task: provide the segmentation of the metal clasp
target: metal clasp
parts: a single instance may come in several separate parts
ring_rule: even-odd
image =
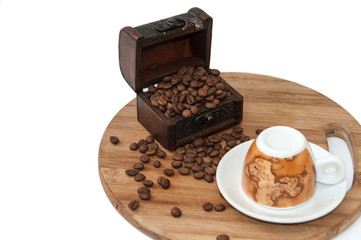
[[[215,110],[207,113],[198,117],[194,120],[195,125],[208,124],[212,123],[214,120],[214,119],[218,117],[220,113],[220,110],[218,109]]]
[[[163,24],[159,25],[156,27],[158,31],[164,32],[172,30],[177,28],[182,27],[182,30],[187,30],[192,25],[194,25],[196,30],[198,31],[202,29],[203,29],[203,25],[201,21],[199,20],[193,20],[183,17],[172,17],[163,22]]]

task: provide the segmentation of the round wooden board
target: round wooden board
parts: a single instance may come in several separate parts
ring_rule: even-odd
[[[191,175],[185,176],[176,173],[173,177],[168,177],[171,181],[171,187],[165,191],[155,182],[158,176],[164,176],[163,169],[171,167],[171,153],[167,152],[166,159],[151,157],[150,161],[141,172],[156,183],[151,188],[152,197],[149,201],[140,200],[136,191],[143,184],[124,174],[126,169],[132,168],[133,164],[139,162],[140,152],[129,150],[129,144],[150,135],[137,120],[135,99],[118,112],[107,128],[101,141],[99,152],[99,171],[101,182],[108,197],[120,214],[136,227],[154,239],[176,239],[180,240],[191,239],[215,239],[218,234],[227,234],[233,239],[328,239],[338,234],[351,225],[360,214],[361,206],[361,166],[359,162],[361,158],[361,126],[350,114],[332,100],[313,90],[290,81],[268,76],[244,73],[223,73],[222,77],[244,96],[244,113],[243,121],[240,125],[244,128],[244,133],[252,138],[256,137],[255,129],[264,128],[276,125],[287,125],[298,129],[306,136],[308,140],[327,149],[326,136],[336,135],[345,139],[350,148],[354,162],[355,172],[354,183],[341,205],[329,214],[319,219],[305,223],[288,225],[268,223],[253,219],[235,210],[220,196],[216,182],[208,183],[203,180],[196,180]],[[206,212],[201,208],[204,202],[221,203],[226,205],[226,210],[222,212]],[[170,209],[177,205],[184,214],[179,218],[175,218],[170,215]],[[128,203],[134,199],[139,199],[140,205],[137,210],[131,211],[128,207]],[[120,144],[114,145],[109,141],[110,136],[119,136]],[[152,162],[156,160],[160,160],[163,165],[159,168],[154,168]]]

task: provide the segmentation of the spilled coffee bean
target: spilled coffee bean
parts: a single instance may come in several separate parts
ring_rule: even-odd
[[[137,200],[132,200],[128,205],[129,209],[134,211],[135,210],[139,207],[139,201]]]
[[[180,217],[182,214],[181,210],[177,207],[173,207],[171,210],[171,215],[174,217]]]
[[[119,143],[119,138],[115,136],[110,136],[110,142],[115,145]]]

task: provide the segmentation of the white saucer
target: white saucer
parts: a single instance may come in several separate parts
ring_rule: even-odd
[[[251,217],[268,222],[290,224],[310,221],[321,217],[331,212],[341,203],[345,196],[347,191],[347,182],[346,178],[340,183],[333,185],[328,185],[317,183],[314,196],[307,202],[297,207],[286,209],[275,209],[264,207],[254,202],[247,196],[246,196],[241,187],[242,171],[243,163],[247,152],[254,140],[250,140],[235,147],[224,155],[217,168],[216,178],[218,187],[223,197],[237,210]],[[315,158],[330,154],[328,151],[314,144],[310,143],[311,148],[314,154]]]

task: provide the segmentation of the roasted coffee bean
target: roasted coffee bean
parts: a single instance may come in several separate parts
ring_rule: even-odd
[[[229,146],[231,148],[235,147],[237,144],[238,143],[234,140],[230,140],[226,142],[227,146]]]
[[[229,240],[230,239],[228,235],[224,234],[220,234],[222,235],[218,235],[216,239],[217,240]]]
[[[212,102],[207,102],[205,105],[205,107],[209,109],[213,109],[216,108],[216,104]]]
[[[156,153],[156,154],[159,158],[163,158],[167,155],[166,154],[163,150],[158,149]]]
[[[188,169],[190,169],[196,164],[194,163],[185,163],[184,167]]]
[[[155,161],[154,160],[153,165],[155,168],[159,168],[161,165],[160,161]]]
[[[209,69],[210,74],[211,74],[215,76],[219,76],[220,75],[220,71],[216,69]]]
[[[240,140],[242,143],[250,140],[250,137],[245,135],[243,136],[242,137]]]
[[[170,169],[165,169],[164,168],[163,173],[168,176],[173,176],[174,174],[174,170]]]
[[[134,176],[134,180],[138,182],[143,181],[145,179],[145,175],[144,174],[138,173],[138,174]]]
[[[206,174],[205,173],[204,179],[206,182],[211,183],[215,180],[214,179],[213,176]]]
[[[213,174],[214,176],[216,172],[215,171],[212,167],[208,167],[204,169],[204,171],[205,173],[213,176]]]
[[[193,96],[192,95],[188,95],[187,94],[186,99],[187,104],[191,105],[194,104],[195,101]]]
[[[151,194],[149,193],[143,193],[139,194],[139,197],[143,200],[149,200],[151,198]]]
[[[219,155],[219,151],[214,151],[216,150],[212,151],[209,155],[211,158],[216,157]]]
[[[210,136],[209,135],[208,140],[213,143],[221,142],[222,139],[220,135],[216,134]]]
[[[209,211],[213,210],[213,206],[214,207],[212,203],[211,202],[207,202],[203,204],[202,207],[205,211]]]
[[[179,147],[174,151],[178,154],[183,155],[186,151],[187,150],[183,147]]]
[[[215,91],[214,95],[217,96],[218,96],[224,93],[224,91],[223,90],[219,90],[219,89]]]
[[[226,92],[222,92],[222,93],[214,97],[217,99],[222,99],[226,97]],[[215,101],[214,103],[216,104]]]
[[[178,72],[177,74],[180,75],[182,75],[186,73],[187,71],[187,67],[182,67]]]
[[[150,149],[150,147],[146,152],[145,151],[146,155],[152,156],[156,154],[157,150],[155,149]]]
[[[240,133],[244,132],[243,131],[243,128],[239,126],[237,126],[233,128],[233,132]]]
[[[139,148],[139,152],[143,153],[147,153],[146,152],[149,148],[150,147],[146,144],[142,144]]]
[[[197,157],[199,153],[204,152],[205,149],[204,146],[201,146],[196,148],[197,155]]]
[[[154,185],[152,184],[154,184],[152,180],[146,179],[144,180],[143,181],[143,185],[147,187],[150,187]]]
[[[224,90],[225,87],[223,83],[217,83],[215,86],[217,90]]]
[[[202,158],[206,156],[206,154],[204,150],[201,152],[197,153],[197,157],[198,157]]]
[[[184,175],[189,175],[190,174],[190,170],[187,168],[181,168],[178,170],[179,174]]]
[[[214,148],[213,150],[213,147],[208,147],[205,152],[207,154],[205,155],[209,155],[212,151],[213,153]]]
[[[242,133],[235,132],[231,132],[231,136],[237,139],[239,139],[243,136]]]
[[[145,141],[148,143],[153,143],[154,141],[154,137],[151,135],[150,135],[146,137]]]
[[[206,101],[211,102],[213,101],[215,97],[213,96],[215,95],[208,95],[205,99]]]
[[[173,153],[172,155],[172,159],[178,161],[182,161],[184,158],[184,156],[180,154],[176,153]]]
[[[147,187],[139,187],[137,190],[138,195],[139,194],[144,193],[150,193],[150,189]]]
[[[135,210],[139,207],[139,201],[137,200],[131,200],[133,201],[129,202],[128,207],[129,209],[134,211]]]
[[[186,150],[185,156],[190,157],[196,157],[197,155],[197,151],[196,150],[190,151],[192,150],[188,150],[187,152]]]
[[[168,82],[171,81],[172,77],[173,76],[165,76],[163,79],[164,82]]]
[[[213,149],[217,151],[221,149],[222,147],[222,145],[218,142],[219,143],[215,143],[213,147]]]
[[[201,88],[199,88],[198,91],[198,96],[202,97],[206,97],[208,93],[207,89],[203,87]]]
[[[136,169],[128,169],[124,172],[129,176],[134,176],[138,174],[140,172]]]
[[[170,183],[169,179],[168,179],[164,177],[160,176],[157,180],[158,184],[162,186],[162,188],[167,189],[170,187]]]
[[[204,162],[200,165],[204,168],[211,167],[212,166],[211,162]]]
[[[218,166],[219,162],[220,162],[220,158],[219,157],[215,157],[214,159],[213,157],[212,163],[213,165]]]
[[[144,139],[140,139],[137,144],[138,146],[138,148],[144,144],[146,144],[146,143]]]
[[[176,169],[180,168],[181,166],[182,168],[182,161],[173,161],[171,164],[172,167]]]
[[[144,164],[142,163],[135,163],[133,166],[134,169],[141,170],[144,168]]]
[[[204,167],[199,165],[196,165],[192,167],[192,171],[195,172],[199,172],[204,170]]]
[[[232,149],[232,148],[227,145],[223,148],[227,151],[227,152]]]
[[[192,106],[190,110],[191,110],[191,112],[193,115],[198,114],[199,110],[197,106]]]
[[[202,171],[198,172],[195,172],[193,175],[195,179],[200,179],[204,178],[204,172]]]
[[[138,147],[137,143],[133,142],[135,143],[131,143],[129,147],[130,150],[134,151],[138,149]]]
[[[205,146],[208,147],[213,147],[214,146],[214,142],[213,144],[212,142],[207,139],[209,138],[205,138]]]
[[[119,138],[115,136],[110,136],[110,141],[111,143],[116,145],[117,144],[119,143]]]
[[[203,163],[203,157],[198,157],[196,158],[196,162],[199,166],[200,165]]]
[[[173,207],[171,210],[171,215],[174,217],[180,217],[182,214],[181,210],[177,207]]]
[[[189,156],[185,157],[183,161],[185,162],[183,163],[194,163],[196,161],[194,157],[187,157]]]
[[[215,77],[211,77],[207,79],[207,85],[211,87],[216,85],[218,83],[219,79]]]
[[[215,211],[224,211],[226,209],[225,205],[221,204],[218,204],[214,206]]]
[[[140,161],[144,163],[148,163],[150,161],[150,157],[147,155],[144,154],[140,156]]]
[[[156,87],[153,85],[149,85],[148,87],[148,91],[152,93],[153,93],[157,91],[157,87]]]
[[[262,129],[257,129],[256,132],[257,136],[258,135],[264,130]]]
[[[184,109],[182,112],[182,116],[188,118],[186,117],[190,117],[192,114],[190,110],[188,109]]]

